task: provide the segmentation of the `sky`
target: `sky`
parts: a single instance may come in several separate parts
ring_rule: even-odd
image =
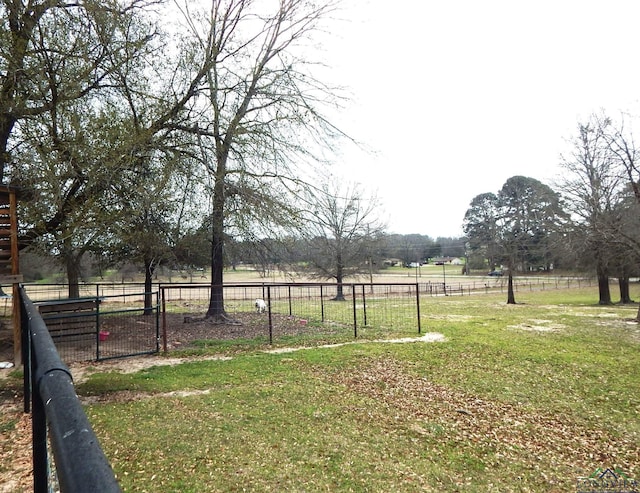
[[[640,16],[640,1],[546,0],[526,1],[504,0],[345,0],[341,13],[329,25],[330,36],[323,46],[332,79],[347,88],[352,99],[338,114],[337,124],[363,146],[343,145],[333,173],[359,183],[381,200],[381,215],[391,233],[428,235],[433,238],[462,235],[462,219],[473,197],[486,192],[497,192],[509,177],[522,174],[553,186],[561,172],[560,155],[569,149],[568,139],[576,134],[577,124],[595,112],[604,111],[613,116],[637,108],[640,97],[640,35],[636,25]]]

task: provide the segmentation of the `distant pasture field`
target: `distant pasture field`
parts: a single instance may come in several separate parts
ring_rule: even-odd
[[[521,293],[517,305],[506,305],[504,293],[464,297],[427,298],[421,306],[423,332],[443,335],[433,343],[414,335],[414,342],[390,342],[397,336],[408,337],[404,328],[384,332],[384,341],[373,338],[309,347],[309,340],[288,340],[289,347],[211,342],[198,351],[190,350],[187,361],[169,366],[162,356],[148,358],[154,365],[135,372],[106,371],[97,364],[78,389],[95,429],[125,491],[191,492],[214,491],[497,491],[577,491],[581,479],[608,468],[640,481],[640,329],[634,321],[638,305],[598,306],[595,288]],[[631,295],[640,298],[637,284]]]

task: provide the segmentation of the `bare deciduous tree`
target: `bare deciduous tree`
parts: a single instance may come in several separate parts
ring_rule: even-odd
[[[608,148],[620,173],[624,185],[621,194],[623,200],[630,195],[635,199],[636,205],[640,205],[640,151],[636,146],[633,132],[623,116],[618,123],[607,117],[602,117],[598,120],[603,131]],[[622,217],[617,222],[620,226],[617,230],[617,238],[622,240],[623,244],[633,252],[636,259],[640,257],[640,237],[636,227],[629,227],[630,224],[637,225],[638,207],[621,207],[626,213],[636,216],[632,218]],[[640,306],[635,320],[640,321]],[[628,255],[623,256],[628,259]]]
[[[223,280],[225,228],[229,225],[229,201],[255,203],[257,215],[268,219],[265,208],[275,217],[292,210],[292,195],[300,193],[305,184],[305,165],[316,162],[333,143],[329,140],[341,133],[320,113],[324,106],[336,104],[336,91],[315,78],[311,69],[309,44],[313,34],[335,7],[332,1],[285,0],[272,4],[248,0],[212,0],[207,15],[196,16],[190,9],[192,4],[184,3],[183,10],[192,34],[190,49],[196,59],[202,57],[210,60],[196,106],[201,110],[197,124],[185,129],[198,135],[204,157],[203,161],[212,179],[211,196],[212,216],[211,297],[206,317],[216,320],[229,321],[224,309]]]
[[[370,273],[374,256],[373,254],[384,230],[384,226],[377,216],[379,204],[375,196],[365,197],[359,185],[355,184],[342,186],[335,181],[326,181],[310,200],[310,209],[304,233],[308,247],[307,254],[312,275],[324,279],[335,279],[337,286],[336,300],[344,300],[343,283],[345,278],[361,274]]]
[[[572,149],[569,154],[561,156],[560,165],[566,172],[558,186],[563,195],[566,207],[572,218],[571,226],[576,250],[582,260],[581,264],[595,266],[598,282],[600,304],[611,304],[609,284],[612,244],[616,239],[614,215],[619,198],[621,179],[607,141],[604,122],[593,115],[590,121],[578,125],[578,134],[571,139]]]

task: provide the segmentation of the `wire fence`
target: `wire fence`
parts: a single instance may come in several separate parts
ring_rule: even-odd
[[[508,277],[488,277],[484,279],[471,278],[447,282],[429,281],[417,283],[421,294],[431,296],[468,296],[501,292],[506,293],[508,288]],[[514,292],[554,290],[597,286],[597,282],[592,278],[574,277],[520,277],[514,276],[513,280]]]
[[[81,283],[77,286],[79,293],[77,298],[88,298],[92,297],[99,298],[120,296],[125,297],[138,296],[146,291],[144,283],[126,282],[128,283]],[[49,284],[37,283],[24,283],[23,288],[33,302],[69,299],[69,285],[63,283],[57,284],[53,283]]]
[[[69,299],[65,298],[41,299],[35,303],[63,360],[68,363],[78,361],[102,360],[154,353],[159,351],[159,297],[157,293],[137,293],[117,294]],[[151,307],[145,307],[145,297],[154,301]],[[50,295],[52,290],[47,290],[43,292]],[[99,289],[95,292],[107,292]]]
[[[447,277],[443,280],[424,280],[424,276],[407,276],[409,280],[405,282],[389,282],[363,283],[358,285],[372,286],[376,293],[385,293],[386,289],[381,286],[389,286],[390,293],[396,290],[393,286],[418,285],[420,294],[429,296],[456,295],[468,296],[507,290],[507,276],[496,277],[458,276]],[[514,276],[513,280],[515,292],[560,289],[566,289],[597,286],[596,280],[590,277],[570,276]],[[79,288],[79,297],[100,297],[120,295],[125,296],[145,292],[144,283],[125,282],[127,283],[80,283]],[[68,284],[27,284],[23,286],[33,301],[63,299],[68,298],[69,288]],[[210,283],[190,283],[154,283],[154,292],[161,286],[176,286],[179,291],[181,286],[197,286],[207,290]],[[238,292],[246,287],[246,292],[254,294],[256,286],[261,287],[278,283],[250,283],[233,285],[233,291]],[[319,283],[295,283],[296,285],[309,287],[309,293],[314,293],[313,286],[319,286]],[[327,290],[336,284],[323,283]],[[261,297],[267,296],[262,292]]]
[[[338,336],[361,337],[373,332],[380,333],[391,329],[415,334],[420,332],[419,302],[416,284],[343,284],[340,292],[336,284],[309,283],[297,284],[252,284],[224,285],[224,318],[218,324],[215,317],[208,316],[211,286],[202,284],[161,285],[163,346],[167,350],[207,339],[256,339],[271,343],[276,339],[293,336],[325,338],[331,335]],[[262,309],[258,300],[265,301]]]
[[[223,289],[225,319],[219,320],[208,316],[211,290],[210,283],[160,283],[155,285],[153,308],[145,307],[145,295],[142,283],[115,283],[81,284],[79,288],[82,298],[68,299],[68,286],[63,284],[26,284],[24,289],[40,308],[60,353],[65,361],[99,360],[164,351],[212,343],[207,341],[238,339],[262,340],[269,343],[289,337],[310,337],[331,342],[337,338],[381,336],[388,332],[412,334],[421,333],[420,314],[420,298],[427,296],[470,296],[507,291],[507,278],[501,277],[487,279],[470,278],[448,283],[432,281],[411,283],[351,283],[342,285],[341,294],[336,283],[258,283],[224,284]],[[514,277],[515,292],[592,286],[593,280],[585,278]],[[255,305],[258,299],[265,300],[265,310],[259,310]]]

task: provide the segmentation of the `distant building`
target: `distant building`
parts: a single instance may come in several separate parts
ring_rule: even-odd
[[[452,265],[460,265],[463,263],[461,259],[457,257],[452,257],[446,256],[448,257],[437,257],[431,258],[429,263],[431,263],[437,265],[451,264]]]
[[[388,266],[393,266],[402,265],[402,261],[401,259],[393,258],[388,258],[390,259],[386,259],[383,261],[383,265]]]

